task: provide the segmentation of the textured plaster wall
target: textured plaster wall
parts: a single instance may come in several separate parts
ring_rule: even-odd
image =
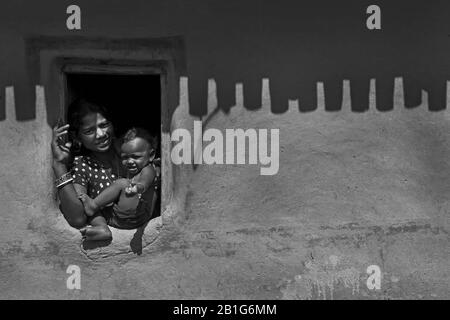
[[[361,114],[349,112],[349,99],[344,99],[342,112],[336,113],[325,112],[322,89],[318,83],[319,111],[307,114],[299,113],[293,101],[287,114],[277,115],[270,114],[270,86],[263,86],[262,107],[256,111],[248,111],[240,104],[243,100],[237,89],[237,103],[228,114],[211,112],[206,128],[280,128],[280,170],[276,176],[260,176],[258,166],[175,166],[170,174],[166,166],[164,173],[176,181],[171,199],[161,218],[153,220],[143,231],[113,231],[114,241],[110,246],[83,248],[79,232],[68,227],[55,205],[52,193],[48,143],[51,131],[45,121],[45,99],[42,87],[36,87],[37,120],[23,123],[8,120],[13,114],[13,88],[6,88],[7,120],[0,122],[2,151],[14,145],[14,152],[2,153],[1,228],[0,284],[2,298],[255,298],[285,299],[444,298],[449,294],[448,192],[450,181],[444,173],[449,169],[448,154],[447,112],[431,113],[426,110],[426,102],[415,110],[405,110],[402,105],[402,85],[398,78],[394,111],[385,114],[374,110]],[[173,117],[172,128],[191,128],[194,118],[188,114],[188,80],[180,79],[180,104]],[[366,285],[366,268],[373,263],[381,267],[382,277],[381,290],[369,291]],[[71,264],[80,265],[82,275],[81,290],[66,289],[66,267]],[[210,111],[215,109],[215,91],[212,85],[209,91]],[[344,87],[344,96],[348,93],[348,82]]]
[[[447,172],[449,164],[447,156],[449,149],[446,112],[430,114],[426,107],[427,95],[423,95],[423,104],[415,110],[405,110],[404,105],[402,78],[395,80],[394,112],[382,113],[375,110],[374,82],[369,96],[371,108],[366,114],[350,112],[349,83],[345,82],[343,88],[343,111],[335,113],[325,112],[321,83],[318,86],[319,110],[307,114],[298,112],[296,102],[292,101],[288,113],[275,116],[270,113],[269,92],[262,91],[263,108],[254,112],[248,112],[240,105],[233,107],[228,115],[220,113],[212,117],[206,126],[214,128],[280,128],[280,170],[276,176],[260,176],[258,166],[199,166],[193,175],[187,201],[185,229],[189,236],[205,255],[213,259],[222,259],[227,266],[227,282],[239,297],[266,297],[268,292],[279,298],[419,298],[448,297],[449,280],[448,263],[450,257],[448,231],[449,223],[447,194],[450,180],[443,172]],[[366,290],[367,267],[373,264],[380,266],[384,275],[381,290],[373,292]],[[244,100],[237,94],[237,101]]]
[[[70,1],[38,1],[21,8],[16,1],[4,1],[1,12],[0,89],[0,298],[60,298],[64,299],[153,298],[362,299],[449,298],[449,214],[449,113],[448,75],[447,0],[424,6],[408,1],[382,2],[384,32],[370,34],[363,28],[365,1],[318,1],[314,6],[304,7],[297,1],[270,2],[254,1],[200,1],[197,7],[182,1],[107,1],[80,1],[84,29],[75,35],[84,39],[150,39],[177,36],[184,38],[186,70],[176,70],[182,77],[170,120],[170,129],[191,127],[199,114],[206,128],[280,128],[280,170],[276,176],[260,176],[258,166],[172,166],[169,159],[170,147],[169,132],[162,132],[164,190],[167,199],[161,217],[152,221],[144,230],[128,231],[113,230],[114,242],[108,246],[82,245],[79,231],[69,228],[56,206],[50,165],[50,128],[60,113],[48,69],[34,75],[25,42],[29,35],[71,40],[75,36],[64,27],[65,10]],[[368,265],[378,264],[382,272],[381,290],[369,291],[366,285]],[[81,290],[68,290],[66,268],[73,264],[81,267]],[[69,49],[58,53],[76,58],[90,56],[90,51]],[[43,52],[37,64],[50,65],[52,54]],[[342,103],[342,110],[335,112],[323,111]],[[132,45],[124,50],[125,54],[137,54]],[[217,90],[208,82],[213,77],[217,82]],[[243,82],[243,91],[234,89]]]

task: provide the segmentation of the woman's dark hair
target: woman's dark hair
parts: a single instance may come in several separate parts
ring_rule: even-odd
[[[83,154],[85,150],[81,144],[76,139],[84,117],[90,113],[100,113],[106,120],[111,120],[111,116],[106,108],[102,106],[86,100],[82,98],[80,98],[71,103],[68,109],[68,122],[70,126],[69,129],[69,137],[73,143],[72,148],[72,152],[75,154]]]
[[[76,136],[81,125],[81,121],[87,114],[92,113],[100,113],[105,119],[110,120],[111,118],[106,108],[100,105],[93,103],[82,98],[79,98],[70,104],[68,111],[68,122],[70,126],[70,131],[74,132]]]
[[[148,131],[142,128],[138,127],[132,127],[123,135],[122,139],[122,143],[125,143],[133,140],[138,137],[144,139],[149,144],[150,148],[156,151],[157,146],[158,145],[157,140],[157,139],[151,135]]]

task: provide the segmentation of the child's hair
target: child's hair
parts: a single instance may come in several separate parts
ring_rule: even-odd
[[[150,146],[151,150],[156,151],[157,146],[157,142],[156,138],[151,135],[148,131],[142,128],[138,127],[132,127],[131,129],[127,130],[122,139],[122,143],[125,143],[133,140],[138,137],[144,139],[149,145]]]

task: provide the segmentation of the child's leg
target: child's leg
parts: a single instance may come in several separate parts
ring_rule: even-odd
[[[121,191],[125,188],[130,184],[128,180],[126,179],[119,179],[115,181],[111,184],[111,185],[102,191],[94,200],[96,204],[99,208],[101,208],[116,200],[120,195]]]
[[[109,241],[112,240],[112,234],[107,224],[106,220],[103,216],[99,215],[98,215],[91,220],[91,226],[83,227],[85,228],[80,229],[81,234],[85,237],[86,240],[97,241],[101,240],[105,240]]]
[[[83,204],[85,211],[88,216],[92,216],[96,212],[108,204],[116,200],[120,195],[121,191],[129,185],[128,179],[118,179],[110,186],[105,189],[94,199],[91,198],[85,194],[81,194],[79,197]]]

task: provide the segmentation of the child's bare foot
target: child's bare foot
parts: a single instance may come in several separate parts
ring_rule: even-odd
[[[93,216],[99,209],[98,205],[96,204],[94,199],[90,198],[88,195],[84,194],[80,194],[79,197],[79,198],[82,202],[85,210],[86,215],[91,216]]]
[[[84,227],[80,229],[79,230],[82,236],[82,238],[86,238],[86,235],[88,227],[87,225],[86,227]]]
[[[111,241],[112,239],[112,234],[108,226],[88,226],[81,229],[80,230],[82,236],[85,240],[92,241]]]

